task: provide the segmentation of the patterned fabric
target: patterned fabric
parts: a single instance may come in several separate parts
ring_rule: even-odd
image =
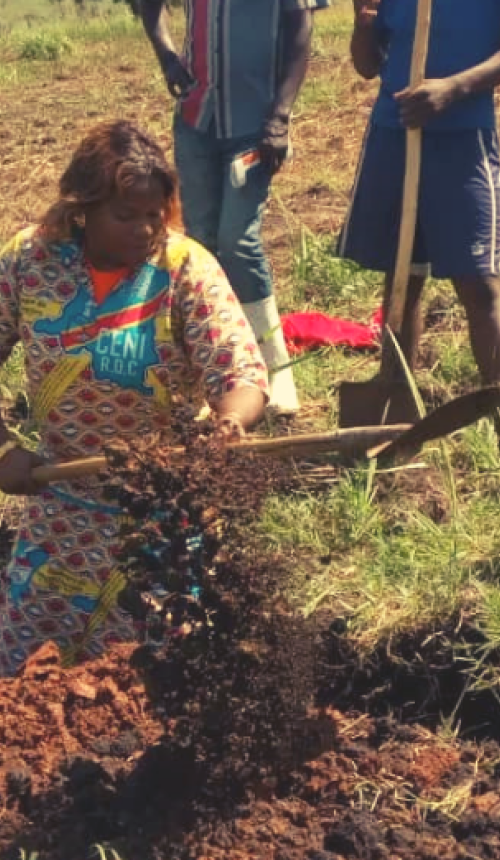
[[[218,138],[241,137],[259,132],[275,97],[276,84],[279,73],[279,47],[283,14],[299,10],[328,8],[331,0],[231,0],[184,0],[187,26],[183,56],[185,64],[196,84],[179,106],[183,119],[189,124],[205,132],[214,119]]]
[[[239,386],[255,386],[266,392],[266,371],[252,332],[224,274],[212,256],[193,241],[177,234],[170,235],[162,250],[116,287],[102,303],[96,305],[80,242],[49,245],[33,230],[20,234],[0,256],[0,358],[5,360],[18,339],[24,344],[29,399],[42,436],[41,451],[54,461],[97,454],[107,442],[139,436],[154,430],[168,430],[170,406],[174,398],[206,399],[214,408],[223,394]],[[60,484],[27,501],[12,556],[0,593],[0,674],[11,674],[40,643],[50,637],[60,645],[68,660],[100,654],[112,641],[126,641],[135,635],[129,618],[114,605],[124,580],[115,560],[119,549],[118,532],[123,519],[120,510],[106,503],[97,478]]]

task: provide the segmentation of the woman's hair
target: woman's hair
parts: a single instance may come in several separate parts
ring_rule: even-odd
[[[164,190],[165,206],[165,224],[181,227],[181,219],[177,179],[173,170],[168,166],[161,147],[146,134],[127,121],[99,124],[81,141],[59,182],[59,200],[49,208],[41,220],[41,228],[49,240],[64,240],[71,237],[74,226],[79,223],[89,207],[104,203],[114,195],[134,185],[137,181],[152,178],[159,180]]]

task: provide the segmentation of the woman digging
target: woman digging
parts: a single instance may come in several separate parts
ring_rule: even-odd
[[[3,493],[28,495],[9,564],[0,582],[0,675],[12,675],[45,640],[56,641],[66,663],[99,655],[113,643],[133,640],[136,634],[130,617],[115,602],[125,582],[117,561],[122,510],[104,500],[104,491],[96,479],[61,483],[39,492],[31,470],[46,459],[60,461],[95,455],[112,441],[138,438],[154,431],[168,432],[170,403],[179,398],[206,399],[214,414],[219,437],[239,436],[262,416],[267,394],[267,374],[253,334],[220,266],[208,252],[173,228],[179,216],[176,179],[157,144],[127,122],[99,125],[80,143],[60,181],[60,196],[36,227],[20,232],[0,254],[0,358],[5,361],[18,340],[24,345],[29,399],[42,437],[39,456],[24,449],[0,423],[0,489]]]

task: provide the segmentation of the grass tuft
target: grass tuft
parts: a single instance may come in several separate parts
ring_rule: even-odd
[[[39,32],[25,37],[21,42],[19,50],[19,55],[22,60],[42,60],[55,61],[66,55],[74,52],[74,44],[68,37],[56,32],[52,33],[47,33]]]
[[[94,844],[91,848],[89,855],[89,860],[93,860],[93,858],[98,858],[98,860],[122,860],[122,859],[118,852],[113,848],[104,846],[100,844]]]

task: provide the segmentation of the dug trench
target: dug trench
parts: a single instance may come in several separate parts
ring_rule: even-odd
[[[123,557],[129,580],[121,601],[134,615],[144,644],[117,647],[102,659],[64,671],[56,647],[50,643],[33,655],[18,678],[0,681],[0,856],[6,860],[35,852],[40,860],[80,860],[97,855],[128,860],[417,860],[500,857],[500,749],[497,736],[498,707],[493,696],[475,694],[456,658],[458,646],[475,644],[472,627],[458,631],[455,618],[441,634],[422,630],[362,659],[345,631],[345,621],[324,612],[306,621],[293,612],[286,600],[286,559],[263,554],[249,524],[270,488],[294,490],[284,468],[184,438],[189,455],[180,462],[164,449],[111,452],[108,491],[129,513]],[[463,733],[443,732],[443,718],[454,713],[454,723]]]

